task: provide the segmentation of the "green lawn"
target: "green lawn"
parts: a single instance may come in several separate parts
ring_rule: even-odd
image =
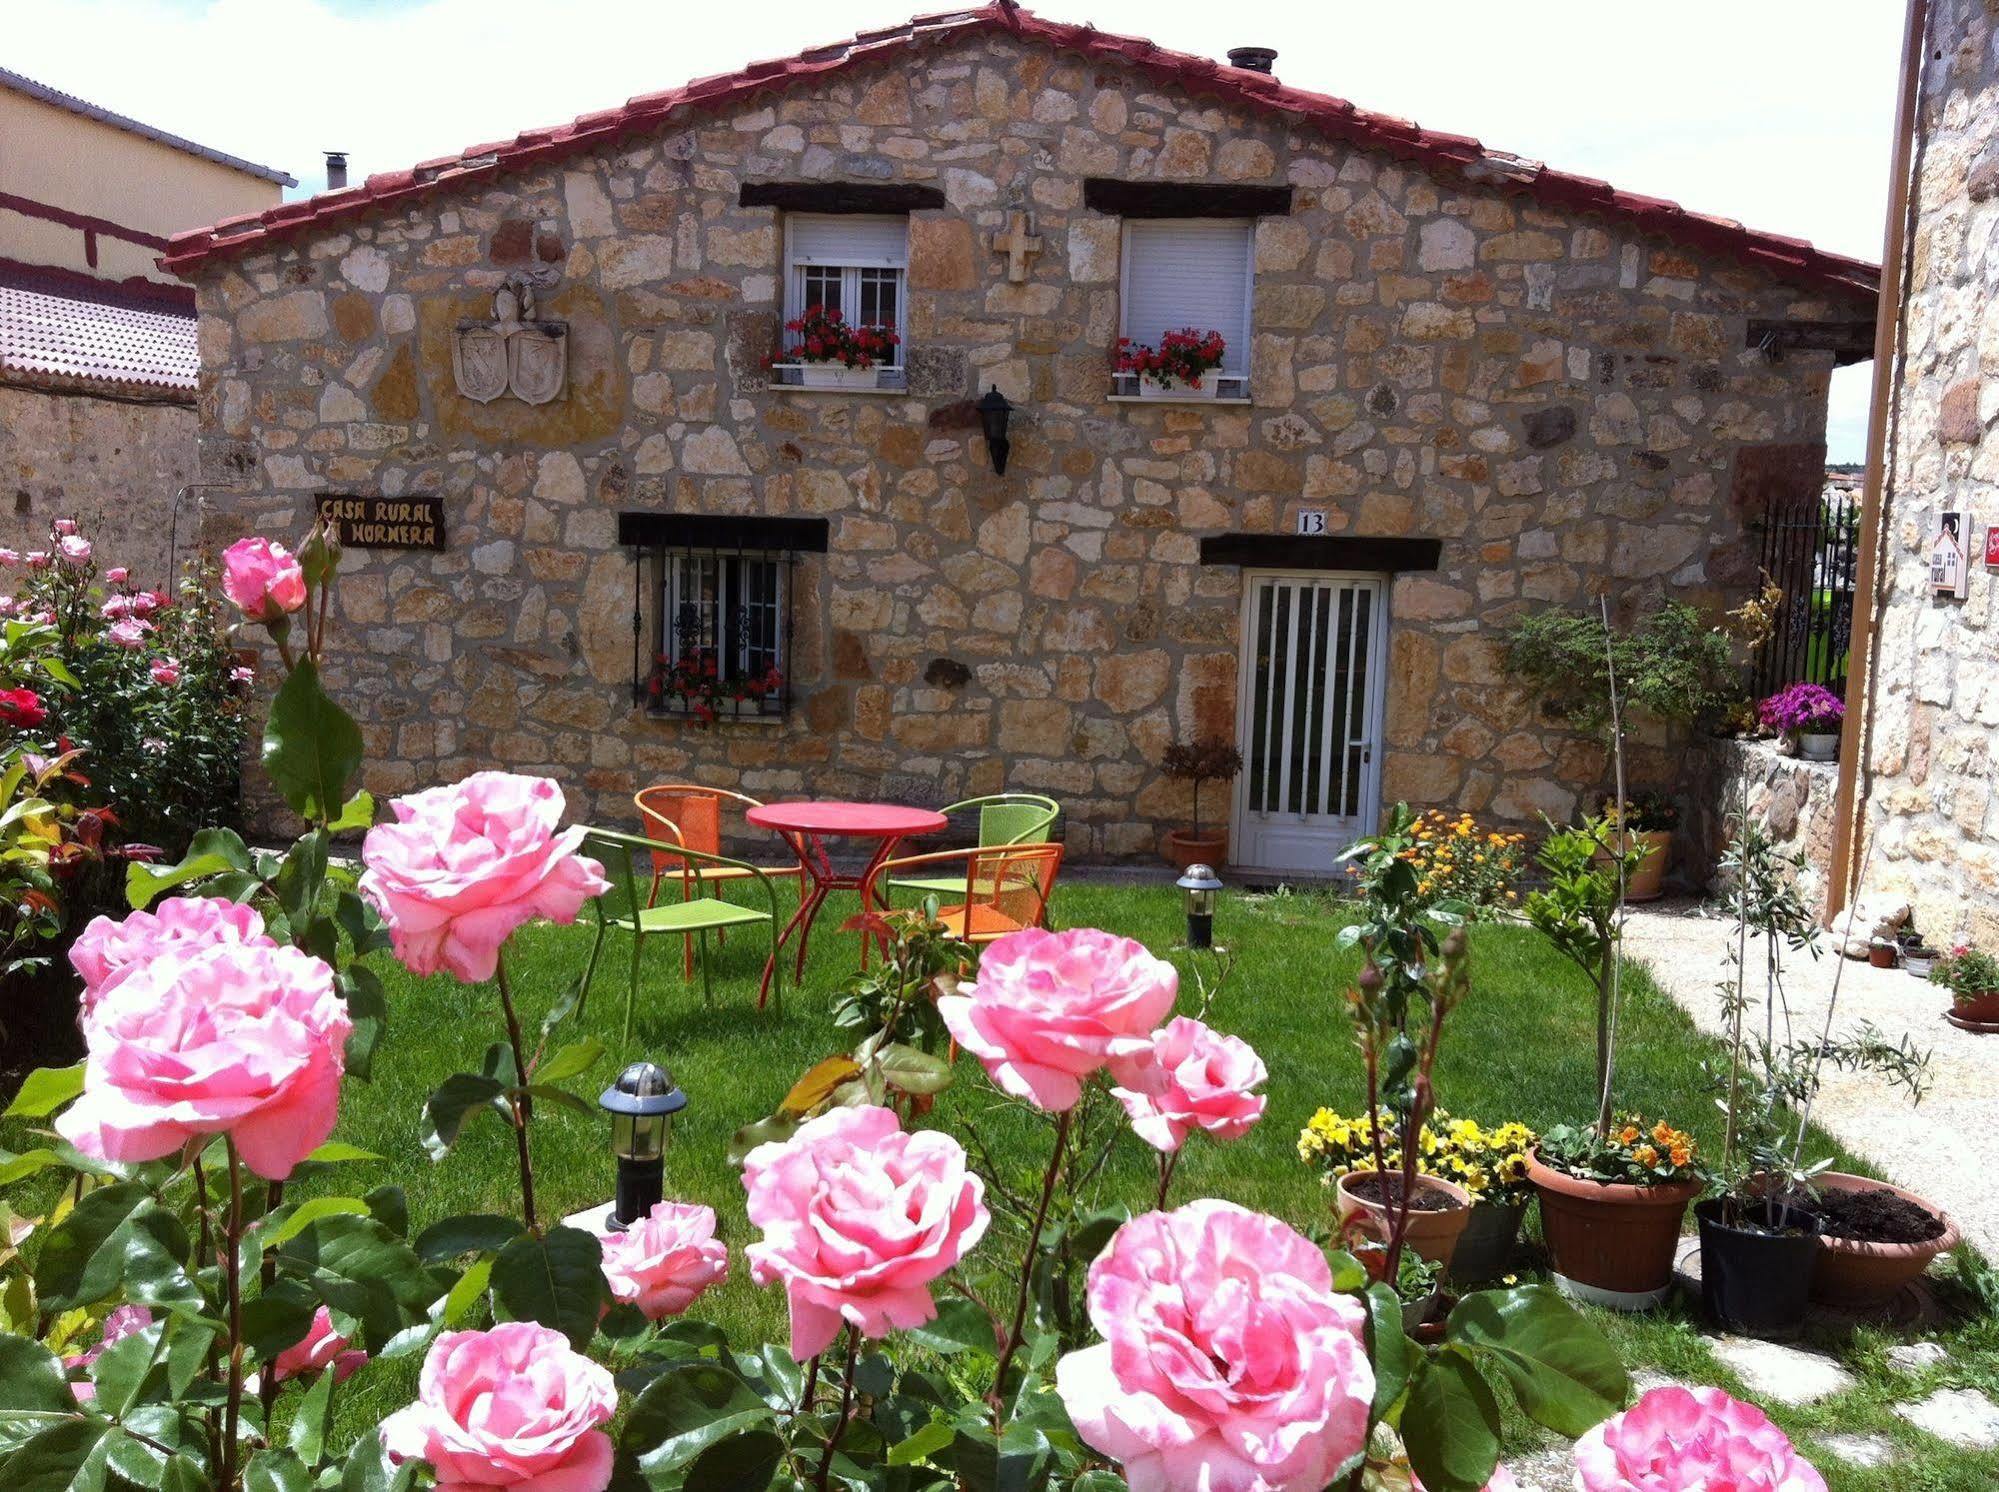
[[[681,980],[677,945],[653,943],[633,1042],[619,1042],[624,949],[614,943],[580,1026],[602,1038],[612,1051],[577,1088],[601,1086],[623,1061],[643,1056],[668,1064],[692,1101],[677,1123],[667,1162],[668,1195],[713,1205],[734,1255],[735,1278],[697,1308],[739,1338],[785,1338],[781,1293],[752,1287],[738,1250],[750,1238],[738,1176],[722,1155],[733,1130],[772,1109],[802,1069],[843,1046],[825,1013],[829,995],[853,970],[855,939],[838,931],[839,902],[821,922],[803,988],[788,988],[783,1016],[752,1009],[760,953],[754,938],[739,936],[718,956],[714,1007]],[[1192,1141],[1175,1181],[1175,1199],[1217,1194],[1306,1226],[1328,1219],[1328,1194],[1295,1157],[1296,1133],[1318,1104],[1355,1109],[1361,1081],[1340,998],[1357,960],[1335,947],[1340,908],[1319,896],[1237,897],[1223,907],[1217,934],[1234,952],[1233,970],[1209,1020],[1255,1045],[1271,1072],[1266,1120],[1231,1147]],[[384,959],[392,1016],[372,1085],[349,1085],[339,1137],[386,1156],[318,1183],[355,1192],[391,1179],[406,1187],[413,1227],[454,1212],[517,1209],[512,1140],[498,1121],[478,1120],[443,1164],[429,1163],[418,1140],[423,1097],[450,1072],[476,1066],[483,1048],[502,1034],[492,990],[410,977]],[[1531,929],[1483,925],[1473,930],[1474,994],[1455,1017],[1439,1069],[1440,1100],[1452,1110],[1488,1122],[1518,1117],[1537,1127],[1591,1113],[1593,1010],[1587,985]],[[1887,1405],[1940,1385],[1999,1385],[1999,1329],[1982,1317],[1944,1332],[1953,1361],[1915,1380],[1897,1378],[1882,1361],[1894,1333],[1821,1331],[1818,1338],[1861,1376],[1858,1389],[1799,1413],[1779,1413],[1839,1492],[1956,1492],[1999,1485],[1999,1456],[1956,1453],[1892,1418]],[[1704,1144],[1718,1138],[1700,1064],[1706,1043],[1641,971],[1633,970],[1620,1073],[1621,1102],[1689,1127]],[[605,1123],[554,1108],[535,1123],[537,1184],[546,1214],[581,1209],[608,1197],[612,1176]],[[1190,969],[1172,888],[1064,885],[1055,904],[1057,926],[1097,925],[1138,938]],[[1001,1104],[970,1062],[938,1106],[939,1123],[969,1116],[1023,1182],[1046,1155],[1044,1126],[1015,1106]],[[1743,1390],[1714,1364],[1687,1308],[1632,1321],[1598,1314],[1635,1365]],[[583,964],[589,930],[536,927],[515,939],[511,965],[530,1026]],[[1855,1472],[1810,1445],[1812,1430],[1888,1433],[1907,1457],[1889,1471]],[[411,1360],[358,1383],[341,1416],[357,1430],[407,1399],[417,1365]],[[1105,1199],[1149,1205],[1152,1153],[1129,1140],[1108,1172]]]

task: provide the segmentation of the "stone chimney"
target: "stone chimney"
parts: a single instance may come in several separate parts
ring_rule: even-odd
[[[329,191],[344,189],[348,184],[348,164],[346,151],[325,151],[324,155],[326,170],[327,186]]]
[[[1251,46],[1231,48],[1226,55],[1230,66],[1267,75],[1272,74],[1277,53],[1273,48]]]

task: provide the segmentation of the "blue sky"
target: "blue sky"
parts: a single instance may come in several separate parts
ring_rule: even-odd
[[[1381,6],[1347,0],[1045,0],[1028,8],[1216,57],[1235,44],[1276,46],[1283,79],[1637,190],[1870,259],[1880,252],[1901,6],[1882,0],[1680,0],[1668,7],[1593,0],[1436,0]],[[628,97],[944,7],[949,0],[773,0],[713,5],[666,0],[16,0],[0,42],[0,64],[214,147],[291,171],[305,193],[322,187],[321,150],[348,149],[357,175],[396,167],[614,104]],[[1866,416],[1866,365],[1836,376],[1829,440],[1832,460],[1859,460]]]

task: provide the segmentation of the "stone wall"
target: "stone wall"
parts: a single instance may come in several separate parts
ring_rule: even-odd
[[[1742,515],[1776,485],[1818,482],[1830,353],[1746,351],[1747,318],[1851,318],[1854,306],[1491,186],[1467,188],[1232,106],[1162,94],[1144,78],[994,35],[824,81],[540,172],[432,193],[406,211],[312,229],[201,269],[203,471],[238,488],[216,507],[211,536],[299,530],[318,491],[442,494],[451,536],[447,553],[353,555],[343,585],[337,681],[364,719],[377,790],[402,790],[496,763],[557,774],[589,813],[622,820],[635,784],[687,774],[759,794],[954,796],[1014,787],[1062,798],[1075,854],[1144,855],[1188,805],[1155,764],[1171,736],[1234,730],[1241,573],[1198,563],[1203,534],[1292,531],[1301,505],[1328,509],[1332,534],[1440,537],[1440,568],[1395,581],[1384,793],[1525,823],[1567,815],[1602,782],[1601,748],[1545,721],[1499,674],[1495,630],[1523,609],[1611,598],[1627,617],[1671,594],[1709,607],[1733,603],[1754,578]],[[831,551],[798,576],[792,712],[781,728],[650,719],[631,705],[633,558],[614,544],[619,510],[828,517]],[[1258,224],[1250,407],[1110,403],[1107,352],[1117,332],[1120,220],[1083,207],[1087,176],[1295,186],[1294,212]],[[745,179],[934,184],[948,205],[911,215],[907,397],[772,390],[762,367],[779,322],[781,215],[737,204]],[[457,320],[488,315],[494,286],[524,272],[538,282],[540,314],[570,323],[570,390],[560,403],[475,405],[454,393],[448,355]],[[993,383],[1018,405],[1009,472],[996,479],[962,402]],[[1045,247],[1019,285],[984,245],[1012,207],[1030,210]],[[1659,740],[1637,752],[1637,780],[1674,781],[1678,753]]]
[[[196,467],[196,416],[189,402],[127,401],[0,384],[0,546],[22,549],[45,548],[51,519],[72,516],[98,543],[106,563],[126,565],[143,585],[167,584],[170,513],[174,492],[194,478]],[[192,501],[184,505],[179,536],[184,554],[197,539],[198,518]]]
[[[1999,795],[1994,794],[1995,728],[1999,728],[1999,578],[1982,563],[1985,533],[1999,518],[1999,137],[1999,16],[1984,0],[1934,0],[1918,125],[1917,217],[1883,513],[1883,564],[1869,747],[1860,783],[1873,850],[1863,888],[1909,896],[1919,926],[1934,935],[1971,936],[1999,947]],[[1962,511],[1974,545],[1966,601],[1932,597],[1926,561],[1940,512]]]
[[[1680,873],[1694,888],[1720,892],[1713,873],[1733,834],[1734,816],[1745,808],[1783,857],[1802,856],[1804,863],[1796,884],[1806,904],[1822,910],[1834,830],[1837,765],[1806,761],[1785,753],[1776,741],[1726,739],[1707,742],[1700,751],[1698,782],[1679,840]]]

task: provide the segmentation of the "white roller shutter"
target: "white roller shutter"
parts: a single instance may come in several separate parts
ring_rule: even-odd
[[[907,216],[886,216],[790,214],[786,219],[792,263],[871,267],[905,267],[907,258]]]
[[[1127,220],[1124,226],[1125,258],[1122,334],[1138,343],[1157,346],[1164,332],[1190,328],[1219,331],[1225,340],[1224,373],[1247,374],[1250,354],[1249,319],[1253,234],[1252,219],[1189,219]]]

